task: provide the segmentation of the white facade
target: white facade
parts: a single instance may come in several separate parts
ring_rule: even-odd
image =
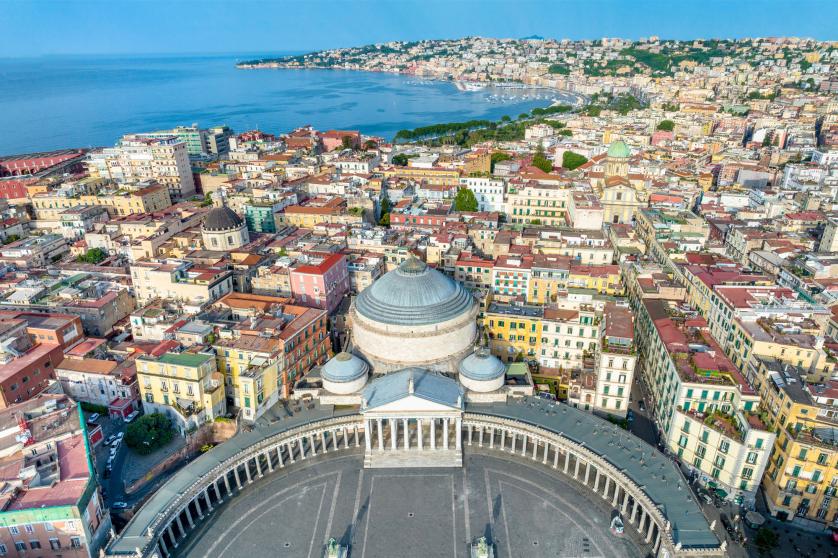
[[[460,179],[460,187],[466,187],[472,191],[477,199],[479,211],[496,212],[500,212],[504,210],[504,204],[505,184],[503,180],[481,177],[465,177]]]
[[[621,353],[602,352],[599,356],[599,367],[597,375],[596,404],[596,410],[600,412],[621,417],[625,416],[629,407],[629,400],[637,357],[634,351]]]

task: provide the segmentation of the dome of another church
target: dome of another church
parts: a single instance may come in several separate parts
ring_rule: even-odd
[[[207,214],[202,225],[203,230],[210,231],[221,231],[234,230],[242,226],[243,220],[232,210],[229,207],[223,206],[210,210]]]
[[[366,382],[366,378],[369,371],[369,365],[357,356],[346,352],[340,352],[323,365],[320,372],[324,388],[331,393],[340,394],[356,393]]]
[[[612,143],[609,147],[607,154],[608,157],[615,158],[628,158],[631,154],[629,149],[627,145],[621,140],[617,140]]]

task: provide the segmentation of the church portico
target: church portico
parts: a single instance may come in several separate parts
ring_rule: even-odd
[[[450,467],[462,467],[462,428],[463,392],[457,382],[446,377],[420,369],[408,369],[376,380],[365,390],[362,405],[366,435],[365,458],[365,467],[373,468],[413,466]]]

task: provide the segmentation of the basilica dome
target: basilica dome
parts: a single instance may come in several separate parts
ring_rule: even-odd
[[[611,143],[607,152],[607,156],[611,158],[628,158],[631,154],[629,149],[625,142],[621,140],[618,140]]]
[[[357,298],[351,310],[353,344],[372,366],[376,373],[384,373],[411,366],[417,366],[438,371],[455,372],[457,363],[470,351],[477,333],[475,320],[478,310],[478,302],[463,285],[415,258],[410,258],[365,289]]]
[[[460,382],[470,390],[483,393],[497,390],[504,385],[506,366],[496,357],[492,355],[488,349],[481,347],[461,361],[458,367]]]
[[[356,310],[366,318],[382,323],[398,325],[423,325],[443,322],[468,312],[474,302],[472,295],[462,284],[429,267],[423,262],[415,258],[407,259],[398,269],[386,274],[361,293],[356,302]]]

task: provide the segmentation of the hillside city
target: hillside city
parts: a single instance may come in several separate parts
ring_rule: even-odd
[[[501,39],[471,37],[458,40],[396,42],[239,63],[240,71],[279,71],[294,68],[387,72],[455,82],[463,95],[478,89],[533,88],[565,92],[572,98],[504,119],[442,122],[379,138],[354,130],[319,130],[302,122],[295,130],[234,130],[222,123],[182,125],[166,130],[129,130],[110,147],[0,156],[0,417],[3,427],[0,555],[35,555],[43,548],[69,556],[98,556],[146,500],[180,468],[300,401],[328,361],[352,347],[357,296],[390,271],[419,274],[427,265],[463,285],[478,302],[476,344],[493,354],[523,390],[600,417],[661,450],[690,481],[715,532],[733,556],[757,552],[741,520],[748,510],[801,531],[815,555],[825,555],[838,514],[838,44],[797,38],[676,41]]]

